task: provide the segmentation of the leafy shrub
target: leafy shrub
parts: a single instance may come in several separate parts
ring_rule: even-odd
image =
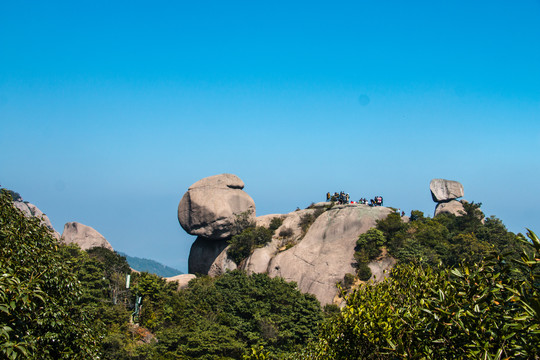
[[[422,221],[425,219],[424,214],[422,211],[416,210],[412,210],[411,212],[410,221]]]
[[[236,213],[235,219],[232,225],[231,233],[234,235],[240,234],[242,231],[248,228],[252,228],[255,227],[255,222],[252,216],[253,212],[254,211],[248,210],[247,211],[237,214]]]
[[[284,227],[281,231],[280,229],[279,235],[280,237],[287,238],[291,237],[293,235],[293,231],[292,229],[288,227]]]
[[[540,262],[540,242],[534,233],[529,231],[529,237],[535,246],[534,253],[524,253],[521,260],[512,263],[499,256],[488,262],[480,262],[471,266],[461,265],[453,269],[439,268],[411,263],[399,265],[393,269],[390,278],[374,286],[364,286],[346,297],[347,305],[341,312],[323,325],[318,344],[304,353],[311,353],[310,359],[367,359],[434,358],[438,359],[455,358],[477,358],[496,359],[507,358],[536,359],[540,354],[540,287],[538,282]]]
[[[323,318],[320,305],[314,296],[299,292],[295,283],[289,283],[280,278],[271,278],[265,274],[248,275],[243,272],[236,270],[216,278],[204,277],[194,279],[187,289],[178,294],[174,314],[177,318],[174,326],[158,332],[159,343],[155,345],[162,357],[157,358],[206,359],[241,359],[243,354],[249,354],[252,346],[264,346],[265,352],[269,352],[273,358],[282,358],[282,355],[306,344],[308,340],[316,337],[317,328]]]
[[[372,260],[376,258],[381,254],[382,248],[386,242],[383,232],[375,228],[371,228],[365,233],[360,235],[356,243],[356,249],[354,250],[364,249],[367,254],[368,260]]]
[[[368,263],[363,262],[358,264],[357,275],[360,280],[365,281],[369,280],[371,278],[372,274],[371,270],[367,264]]]
[[[348,289],[350,289],[352,285],[353,285],[355,281],[355,277],[354,274],[346,273],[348,274],[345,274],[343,282],[343,286]]]
[[[269,226],[269,230],[273,233],[272,234],[282,225],[283,221],[283,219],[279,217],[274,217],[271,221]]]
[[[48,359],[71,359],[76,358],[95,359],[99,358],[99,339],[101,332],[99,325],[94,322],[95,312],[91,307],[83,308],[79,303],[83,291],[80,283],[71,269],[73,264],[64,257],[63,246],[52,237],[49,229],[40,224],[40,218],[27,218],[13,206],[11,196],[3,188],[0,193],[0,357],[10,359],[21,357]]]
[[[307,213],[301,216],[300,219],[299,225],[303,232],[305,234],[309,228],[321,214],[325,212],[325,208],[317,208],[311,213]]]
[[[334,304],[326,304],[323,308],[324,316],[327,317],[325,318],[332,317],[339,314],[340,312],[340,307]]]
[[[251,227],[246,229],[239,234],[232,237],[229,241],[230,246],[227,251],[228,257],[238,264],[249,256],[254,248],[263,246],[272,240],[272,233],[269,229],[262,227]]]

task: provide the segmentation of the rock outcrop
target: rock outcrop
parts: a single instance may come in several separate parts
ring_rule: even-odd
[[[114,251],[110,243],[97,231],[91,227],[75,222],[69,222],[65,224],[64,229],[62,236],[62,240],[67,244],[74,243],[78,245],[83,250],[88,250],[95,247],[103,247],[112,251]]]
[[[168,282],[178,282],[178,286],[177,290],[181,290],[187,288],[188,286],[189,281],[196,278],[196,275],[192,274],[182,274],[171,277],[168,277],[164,279]]]
[[[229,174],[222,174],[205,178],[191,185],[180,201],[178,208],[178,219],[183,229],[191,235],[195,235],[208,240],[219,240],[229,238],[233,235],[233,226],[237,215],[246,212],[250,213],[250,218],[255,219],[255,204],[253,200],[247,193],[243,191],[244,185],[243,181],[235,175]]]
[[[209,240],[199,236],[192,245],[188,259],[188,272],[194,274],[208,274],[210,268],[217,258],[224,250],[228,246],[227,239],[209,241]]]
[[[56,239],[60,239],[60,235],[54,228],[50,220],[41,210],[31,203],[22,201],[22,198],[19,197],[18,199],[13,201],[14,206],[18,209],[27,217],[35,217],[41,219],[41,224],[45,226],[50,229],[53,235]]]
[[[441,179],[432,179],[430,183],[430,190],[434,201],[439,203],[448,201],[456,199],[464,196],[464,192],[463,185],[456,181]]]
[[[464,211],[465,211],[462,202],[465,200],[460,201],[456,200],[451,200],[447,202],[441,202],[436,205],[434,216],[436,216],[443,213],[447,213],[452,214],[456,216],[462,216]]]
[[[435,210],[434,216],[444,213],[448,213],[457,216],[462,216],[464,209],[461,201],[456,200],[456,199],[464,196],[464,189],[462,184],[456,181],[441,179],[432,179],[430,183],[430,189],[433,200],[437,203]]]
[[[376,225],[376,221],[384,218],[393,210],[383,207],[370,207],[366,205],[346,205],[335,207],[322,213],[311,226],[301,241],[296,245],[273,256],[268,263],[267,270],[270,277],[279,276],[288,281],[295,281],[301,291],[313,294],[318,298],[322,305],[332,303],[337,292],[336,283],[342,280],[347,273],[355,273],[354,262],[354,250],[358,236]],[[265,251],[256,249],[247,266],[248,271],[259,270],[263,259],[260,253]],[[253,267],[253,257],[257,259],[257,267]],[[273,249],[272,245],[268,248]]]

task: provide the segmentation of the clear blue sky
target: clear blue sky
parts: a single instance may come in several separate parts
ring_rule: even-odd
[[[117,250],[136,256],[152,258],[187,272],[187,258],[193,238],[180,229],[176,216],[178,202],[191,184],[204,177],[226,172],[238,175],[247,184],[245,189],[255,200],[258,214],[285,213],[323,199],[325,192],[345,190],[354,199],[382,194],[386,204],[405,210],[418,209],[432,216],[434,205],[428,189],[431,178],[455,179],[465,185],[465,199],[482,203],[485,214],[498,216],[513,232],[540,231],[540,1],[344,1],[332,4],[326,1],[75,1],[1,1],[0,8],[0,186],[15,190],[46,213],[60,233],[67,221],[77,221],[99,230]]]

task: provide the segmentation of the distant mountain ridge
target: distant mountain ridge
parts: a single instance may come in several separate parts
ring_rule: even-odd
[[[170,277],[178,275],[183,274],[180,270],[167,266],[158,262],[154,260],[149,259],[130,256],[124,253],[116,251],[119,254],[125,257],[131,268],[137,271],[142,272],[146,272],[155,274],[162,277]]]

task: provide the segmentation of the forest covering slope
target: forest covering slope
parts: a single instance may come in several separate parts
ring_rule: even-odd
[[[38,219],[26,217],[12,205],[11,195],[2,190],[0,198],[0,353],[5,358],[74,359],[273,359],[440,358],[538,358],[540,338],[539,262],[540,243],[534,233],[528,232],[529,241],[506,230],[502,222],[494,217],[483,220],[479,204],[467,204],[462,215],[442,214],[430,219],[417,211],[412,211],[409,222],[403,222],[401,216],[391,214],[366,233],[358,237],[355,258],[356,273],[351,273],[338,284],[347,304],[341,309],[334,305],[321,306],[314,296],[299,292],[296,284],[262,274],[249,275],[237,269],[216,277],[201,276],[191,281],[184,291],[155,274],[132,272],[130,287],[126,288],[126,277],[131,271],[125,257],[102,247],[82,252],[77,246],[61,244]],[[385,252],[399,260],[388,279],[376,285],[359,285],[358,279],[366,276],[365,263]],[[234,242],[247,241],[250,253],[257,245],[251,237],[264,232],[247,227]]]

